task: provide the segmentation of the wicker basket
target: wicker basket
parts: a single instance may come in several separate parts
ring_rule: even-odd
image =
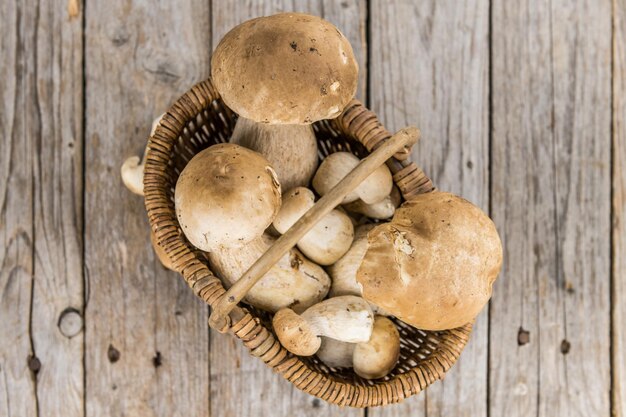
[[[231,313],[232,324],[229,330],[256,356],[300,389],[333,404],[355,407],[373,407],[398,402],[421,391],[433,382],[442,378],[458,358],[470,335],[472,324],[451,330],[434,332],[418,330],[395,319],[401,338],[401,352],[398,364],[387,377],[377,380],[365,380],[349,369],[331,369],[314,357],[298,357],[285,350],[273,333],[270,314],[240,303]],[[226,291],[221,282],[210,270],[205,256],[188,242],[180,231],[174,208],[174,187],[181,171],[195,154],[211,145],[228,141],[236,121],[236,115],[224,105],[211,83],[209,79],[198,84],[185,94],[167,111],[149,142],[144,178],[145,203],[150,223],[159,245],[163,247],[177,270],[196,294],[214,308]],[[337,119],[314,123],[321,158],[339,150],[349,151],[362,158],[390,137],[375,115],[354,99]],[[404,199],[432,190],[432,183],[415,164],[407,160],[407,154],[399,153],[388,162],[395,183],[401,191]]]

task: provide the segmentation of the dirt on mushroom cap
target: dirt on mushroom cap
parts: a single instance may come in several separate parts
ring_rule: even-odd
[[[319,17],[298,13],[281,13],[244,22],[226,34],[214,52],[211,62],[213,82],[226,104],[239,114],[256,122],[278,124],[308,124],[323,119],[336,117],[355,94],[358,80],[358,66],[349,42],[335,26]]]

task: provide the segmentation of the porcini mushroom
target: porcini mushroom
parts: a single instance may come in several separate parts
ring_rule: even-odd
[[[202,151],[194,156],[180,174],[175,190],[175,209],[182,231],[190,242],[199,249],[209,252],[220,249],[241,246],[261,236],[266,228],[270,225],[279,209],[281,200],[281,188],[274,171],[267,160],[258,153],[234,144],[216,144]]]
[[[488,301],[502,262],[502,247],[495,225],[483,211],[466,200],[449,193],[435,191],[417,196],[402,205],[396,212],[391,222],[379,225],[368,233],[368,247],[357,273],[357,281],[363,286],[363,297],[409,324],[424,330],[440,330],[458,327],[472,321]]]
[[[351,212],[361,214],[372,219],[378,219],[382,220],[391,218],[401,201],[401,195],[399,189],[394,186],[390,194],[377,203],[368,204],[360,199],[344,205],[347,210]]]
[[[298,250],[294,248],[280,259],[250,290],[244,299],[248,304],[266,311],[275,312],[283,308],[290,308],[297,312],[301,312],[324,299],[330,287],[330,278],[322,268],[304,257]],[[207,254],[213,271],[220,277],[227,286],[234,284],[248,269],[255,262],[271,247],[276,239],[265,233],[264,235],[242,246],[229,249],[218,249]]]
[[[375,379],[384,377],[394,368],[398,360],[400,351],[400,335],[393,322],[385,317],[377,315],[374,321],[371,337],[367,342],[357,343],[348,343],[323,337],[320,349],[316,352],[316,356],[327,365],[333,368],[353,367],[356,374],[367,379]]]
[[[240,116],[230,141],[262,153],[274,167],[285,191],[297,186],[307,186],[317,166],[317,144],[311,125],[315,121],[337,117],[356,92],[358,77],[358,66],[351,47],[344,35],[332,24],[318,17],[299,13],[283,13],[249,20],[237,26],[227,33],[216,48],[211,60],[211,74],[214,85],[227,105]]]
[[[315,190],[322,196],[329,192],[340,181],[358,165],[360,161],[358,157],[348,152],[336,152],[329,155],[323,160],[313,178],[312,183]],[[349,203],[360,199],[367,204],[371,204],[379,202],[389,195],[392,190],[393,184],[392,176],[386,165],[382,165],[371,174],[352,192],[345,197],[342,204]]]
[[[353,353],[353,367],[356,374],[367,379],[375,379],[384,377],[394,368],[398,360],[400,351],[400,335],[393,322],[384,316],[376,315],[371,336],[367,342],[356,344]]]
[[[338,210],[333,210],[321,220],[297,243],[298,248],[309,258],[320,265],[329,265],[334,263],[348,251],[353,240],[354,234],[354,228],[349,216]],[[273,222],[274,227],[280,234],[284,233],[315,204],[315,197],[312,191],[304,187],[298,187],[283,195],[281,208]]]
[[[143,196],[144,195],[143,186],[143,180],[144,170],[148,149],[147,144],[144,153],[142,160],[137,156],[131,156],[125,160],[121,167],[121,175],[123,183],[129,190],[135,194]],[[150,135],[152,136],[164,114],[153,120]]]
[[[342,296],[325,300],[309,308],[299,315],[290,309],[280,309],[273,318],[273,326],[277,336],[283,346],[292,353],[301,356],[311,356],[317,352],[321,344],[320,335],[346,342],[355,343],[365,342],[369,340],[372,332],[374,317],[368,303],[360,297],[352,296]]]

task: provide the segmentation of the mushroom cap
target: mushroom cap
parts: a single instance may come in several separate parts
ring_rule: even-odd
[[[354,227],[349,216],[343,212],[335,209],[319,220],[317,224],[298,241],[298,248],[310,259],[320,265],[331,265],[344,255],[352,243],[354,235]],[[284,233],[298,221],[315,203],[315,196],[312,191],[304,187],[298,187],[291,190],[283,196],[281,207],[272,224],[279,233]]]
[[[316,16],[298,13],[282,13],[249,20],[237,26],[227,33],[216,48],[211,60],[211,74],[213,82],[226,104],[236,112],[245,117],[261,123],[280,124],[309,124],[313,122],[338,116],[355,94],[358,80],[358,66],[350,44],[343,34],[332,24]]]
[[[366,342],[355,345],[353,356],[353,367],[356,374],[367,379],[372,379],[381,378],[387,375],[395,366],[398,360],[400,352],[400,335],[393,322],[385,317],[381,316],[376,316],[374,322],[371,338]]]
[[[327,156],[320,165],[312,181],[312,184],[316,191],[322,196],[326,194],[334,187],[360,163],[360,159],[356,156],[349,152],[336,152]],[[393,179],[388,167],[384,163],[375,170],[354,190],[345,197],[341,204],[353,202],[359,199],[363,200],[367,204],[377,203],[382,200],[391,193],[393,186]]]
[[[368,248],[357,272],[357,280],[363,287],[363,297],[409,324],[424,330],[440,330],[458,327],[472,321],[488,301],[492,292],[492,285],[499,273],[502,261],[502,247],[495,225],[484,212],[463,198],[447,193],[435,191],[417,196],[403,204],[396,212],[391,222],[375,227],[368,235]]]
[[[275,332],[282,345],[290,352],[300,356],[310,356],[316,353],[320,346],[321,340],[306,320],[290,309],[286,308],[280,310],[274,315],[272,323]]]
[[[197,154],[183,170],[177,182],[175,192],[175,208],[182,231],[192,244],[202,250],[209,252],[220,248],[241,246],[259,237],[271,223],[277,213],[281,203],[281,189],[274,172],[267,160],[257,153],[234,144],[218,144],[210,147]]]

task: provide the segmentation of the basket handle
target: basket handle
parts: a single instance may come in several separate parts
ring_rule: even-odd
[[[312,207],[265,252],[220,299],[214,309],[209,319],[209,323],[211,327],[223,333],[229,330],[231,321],[229,315],[231,311],[245,296],[248,292],[273,265],[279,260],[322,218],[329,213],[343,201],[344,197],[351,192],[374,171],[383,164],[396,153],[415,144],[419,136],[419,130],[415,127],[408,127],[399,131],[364,159],[347,175]]]

